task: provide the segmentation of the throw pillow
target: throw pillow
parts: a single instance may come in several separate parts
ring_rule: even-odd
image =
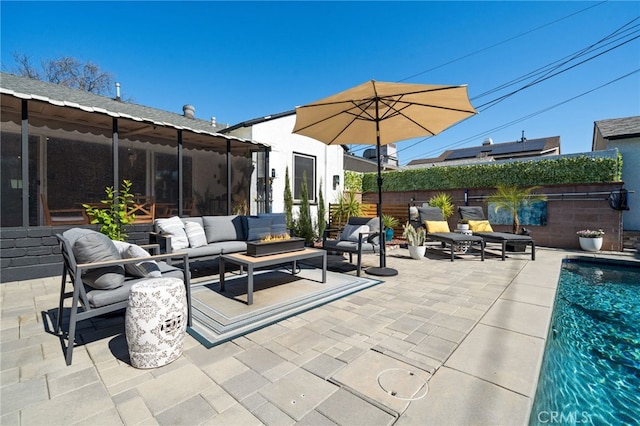
[[[92,263],[105,261],[118,260],[123,259],[110,238],[98,232],[90,232],[77,238],[72,248],[75,259],[78,264]],[[114,289],[122,286],[125,278],[124,273],[124,269],[122,265],[115,265],[106,267],[87,270],[83,275],[82,279],[85,284],[94,288],[103,290]]]
[[[247,218],[248,230],[248,236],[247,241],[253,241],[260,240],[270,235],[271,231],[271,219],[265,218],[260,218],[250,217]]]
[[[450,232],[449,226],[447,221],[425,221],[425,225],[428,233],[437,233]]]
[[[471,231],[476,232],[494,232],[488,220],[469,220],[469,227]]]
[[[189,241],[185,231],[185,227],[183,221],[177,216],[165,219],[156,219],[155,224],[156,227],[160,233],[171,237],[171,246],[174,251],[190,247],[189,246]]]
[[[369,232],[371,228],[367,225],[356,225],[346,224],[340,236],[340,240],[345,241],[350,241],[359,242],[359,234],[362,233]],[[364,240],[366,242],[366,236]]]
[[[189,243],[190,247],[194,248],[208,245],[207,244],[207,240],[205,232],[203,227],[199,223],[187,221],[185,224],[185,230]]]
[[[150,278],[158,278],[162,276],[160,269],[156,261],[150,260],[144,260],[137,263],[129,263],[124,265],[125,271],[130,275],[135,277]],[[150,254],[143,248],[137,245],[119,241],[112,241],[120,253],[122,259],[143,258],[150,257]]]
[[[286,222],[286,213],[262,213],[257,216],[260,218],[266,218],[271,220],[271,235],[276,236],[280,236],[289,235],[289,233]]]

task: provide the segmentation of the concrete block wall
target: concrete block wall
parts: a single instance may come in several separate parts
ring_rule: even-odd
[[[11,228],[0,228],[0,282],[8,282],[53,276],[62,274],[62,257],[56,235],[74,226],[64,227],[48,227]],[[148,244],[148,234],[151,229],[152,224],[138,224],[130,227],[127,231],[129,235],[128,241],[137,244]],[[98,226],[81,226],[85,228],[98,230]]]
[[[595,195],[597,193],[606,193],[622,187],[624,183],[618,183],[555,185],[544,186],[534,192],[548,194],[557,194],[548,201],[547,208],[547,224],[543,226],[526,226],[530,231],[537,245],[548,247],[571,249],[580,249],[578,238],[576,232],[582,229],[603,229],[605,233],[602,250],[613,251],[623,251],[623,237],[622,233],[623,221],[622,211],[614,210],[610,207],[607,201],[607,194]],[[416,202],[420,203],[428,201],[432,196],[440,192],[445,192],[450,194],[456,207],[464,204],[464,189],[449,190],[388,192],[383,192],[383,204],[389,203],[394,204]],[[469,205],[482,207],[487,216],[487,205],[480,199],[475,197],[485,197],[495,192],[495,188],[474,188],[468,190]],[[590,193],[594,195],[572,198],[589,198],[589,200],[577,199],[558,199],[561,194],[571,194]],[[378,193],[363,193],[362,198],[363,202],[370,203],[377,203]],[[511,225],[494,225],[494,230],[501,232],[511,232]],[[450,228],[455,228],[458,218],[457,214],[449,220]]]

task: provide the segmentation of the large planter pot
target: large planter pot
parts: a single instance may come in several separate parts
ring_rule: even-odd
[[[386,228],[385,231],[385,241],[389,242],[390,241],[393,239],[394,231],[394,229],[392,228]]]
[[[423,259],[425,255],[427,246],[408,246],[409,253],[411,258],[419,260]]]
[[[596,252],[600,250],[602,246],[603,241],[603,237],[591,238],[579,237],[580,246],[583,250],[591,252]]]

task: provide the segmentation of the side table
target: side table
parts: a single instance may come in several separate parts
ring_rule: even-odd
[[[468,243],[461,243],[456,245],[455,247],[455,251],[463,252],[466,253],[470,247],[470,243],[466,242]],[[456,229],[453,231],[459,234],[465,235],[469,236],[474,234],[471,230],[466,230]]]

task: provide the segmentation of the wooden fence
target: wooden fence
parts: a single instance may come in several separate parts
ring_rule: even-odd
[[[390,215],[398,219],[398,225],[394,229],[394,238],[398,238],[402,237],[403,230],[403,226],[408,220],[409,208],[409,204],[383,204],[382,209],[382,214]],[[335,214],[339,204],[329,204],[329,223],[328,227],[334,229],[339,229],[343,227],[347,218],[337,218]],[[372,218],[377,216],[377,204],[371,203],[362,203],[360,217],[370,217]]]

